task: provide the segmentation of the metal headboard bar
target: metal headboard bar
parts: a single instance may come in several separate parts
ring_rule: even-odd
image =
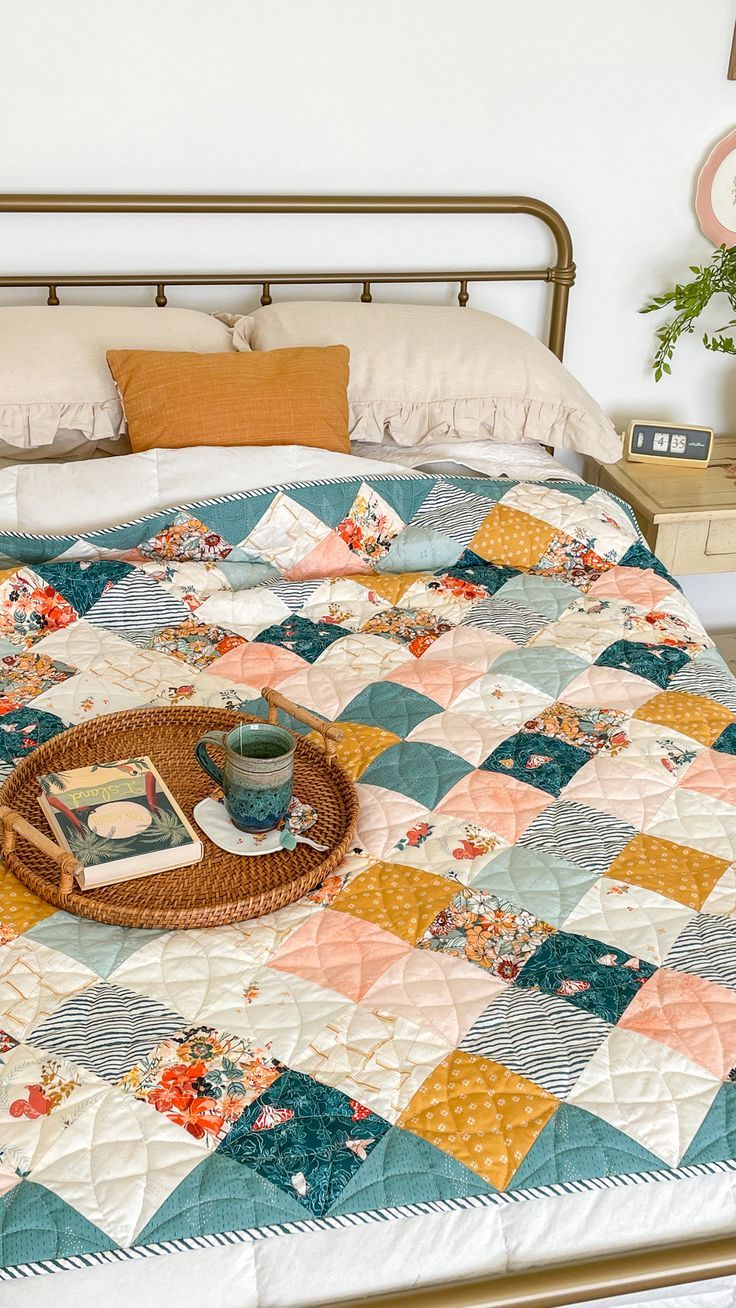
[[[0,288],[47,288],[49,305],[59,305],[59,287],[156,287],[155,304],[166,306],[166,286],[261,285],[261,304],[271,304],[271,287],[294,285],[358,285],[362,287],[361,302],[371,302],[371,284],[459,283],[458,302],[462,307],[468,304],[470,283],[540,281],[552,285],[551,308],[547,340],[550,350],[561,359],[563,354],[569,292],[575,278],[571,236],[563,219],[550,205],[529,196],[360,196],[79,195],[7,195],[0,195],[0,213],[107,213],[186,214],[417,214],[528,215],[545,224],[555,241],[555,263],[545,268],[443,272],[313,273],[173,274],[0,276]]]

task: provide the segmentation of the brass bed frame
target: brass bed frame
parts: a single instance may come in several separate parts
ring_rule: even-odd
[[[359,287],[361,302],[372,302],[372,285],[457,283],[459,306],[468,305],[470,284],[500,282],[541,282],[552,286],[547,333],[548,348],[561,360],[563,355],[569,294],[575,278],[571,234],[558,211],[538,199],[522,196],[309,196],[0,194],[0,214],[105,213],[128,214],[367,214],[526,215],[546,225],[554,240],[555,260],[546,267],[477,270],[296,273],[183,273],[44,275],[0,275],[0,289],[45,288],[48,305],[60,305],[60,288],[151,287],[155,292],[155,305],[167,306],[167,286],[260,286],[262,305],[271,304],[273,287],[335,285]],[[332,1301],[323,1308],[557,1308],[605,1296],[638,1293],[736,1274],[736,1234],[718,1239],[644,1249],[604,1258],[555,1264],[538,1269],[356,1299]]]

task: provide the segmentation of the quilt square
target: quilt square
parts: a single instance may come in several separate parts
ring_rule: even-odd
[[[652,965],[601,941],[560,930],[546,939],[531,957],[516,979],[515,984],[524,988],[537,987],[545,993],[562,998],[612,1024],[617,1023],[644,983],[656,971]]]
[[[118,1083],[120,1089],[133,1095],[212,1148],[226,1135],[246,1107],[276,1080],[283,1068],[262,1049],[241,1038],[207,1027],[194,1027],[183,1030],[162,1041],[122,1076]]]
[[[555,528],[524,512],[499,503],[492,510],[478,528],[470,542],[471,550],[482,558],[497,565],[513,567],[526,572],[537,564],[559,533]]]
[[[0,654],[0,715],[27,704],[75,674],[76,670],[62,663],[31,651]]]
[[[619,669],[614,669],[593,664],[580,672],[566,687],[564,693],[565,701],[570,705],[596,709],[602,704],[628,715],[652,698],[652,682]]]
[[[541,646],[533,645],[521,649],[500,653],[493,665],[494,672],[514,677],[518,680],[534,687],[548,697],[548,702],[558,699],[570,683],[590,665],[588,660],[560,646],[548,645]]]
[[[458,755],[475,768],[487,757],[490,752],[508,736],[508,727],[499,725],[487,711],[462,711],[458,709],[449,709],[440,713],[436,704],[434,716],[428,717],[410,732],[407,739],[436,745]]]
[[[512,986],[492,1001],[478,1017],[461,1042],[460,1049],[494,1061],[540,1086],[560,1099],[566,1098],[587,1064],[611,1031],[611,1025],[593,1014],[568,1004],[562,999],[534,990],[525,990]]]
[[[162,627],[175,626],[187,620],[191,614],[187,605],[164,589],[158,582],[139,570],[133,570],[124,578],[106,590],[85,615],[85,619],[90,625],[102,627],[137,644],[146,644],[153,633]]]
[[[464,619],[466,623],[474,627],[479,627],[506,637],[520,647],[526,645],[537,632],[546,625],[548,618],[499,595],[490,598],[476,603]]]
[[[725,727],[712,745],[712,747],[715,751],[729,754],[736,754],[736,723],[732,722]]]
[[[145,690],[121,688],[93,672],[74,674],[47,689],[32,702],[32,711],[44,713],[68,726],[105,714],[148,705],[149,695]]]
[[[29,647],[40,639],[74,624],[78,619],[79,615],[72,605],[38,574],[28,567],[15,572],[0,583],[0,636],[14,644]]]
[[[452,1047],[450,1042],[436,1031],[421,1023],[388,1012],[369,1009],[365,1003],[346,1008],[322,1028],[295,1056],[292,1065],[324,1085],[331,1085],[394,1124],[416,1090]]]
[[[208,672],[212,675],[234,683],[251,687],[256,697],[264,685],[278,686],[288,678],[305,667],[307,661],[297,654],[279,645],[251,641],[247,643],[233,646],[222,656],[209,665]]]
[[[164,1201],[207,1154],[207,1145],[134,1097],[111,1087],[77,1115],[31,1170],[29,1179],[56,1195],[121,1246],[128,1247]],[[136,1196],[136,1203],[122,1203],[119,1186],[111,1180],[120,1176],[122,1159],[127,1190]]]
[[[662,1043],[679,1052],[721,1080],[727,1079],[736,1062],[736,992],[697,976],[661,967],[641,989],[621,1019],[620,1026]]]
[[[387,555],[393,541],[405,524],[393,506],[364,481],[347,515],[335,528],[336,532],[358,559],[373,567]]]
[[[683,1167],[701,1163],[720,1162],[726,1156],[730,1158],[736,1157],[736,1081],[733,1079],[721,1087],[698,1131],[682,1160]]]
[[[472,882],[506,844],[501,837],[474,822],[438,814],[428,814],[426,818],[415,823],[403,833],[390,853],[390,860],[395,863],[405,863],[459,881]]]
[[[137,553],[145,558],[205,562],[211,562],[226,559],[234,547],[225,541],[219,534],[185,509],[176,513],[171,523],[138,547]]]
[[[666,688],[673,676],[689,663],[689,655],[683,649],[663,644],[648,644],[621,639],[608,646],[598,657],[595,663],[599,666],[623,670],[662,688]],[[650,703],[653,696],[650,689]]]
[[[660,1172],[664,1164],[662,1159],[643,1147],[629,1135],[613,1127],[601,1117],[568,1103],[563,1103],[536,1141],[514,1178],[514,1189],[564,1184],[575,1181],[610,1176],[629,1176],[633,1174]]]
[[[499,852],[488,866],[474,877],[472,882],[473,888],[482,888],[504,900],[523,907],[536,916],[556,927],[563,925],[576,905],[598,878],[598,873],[589,871],[550,853],[515,844]]]
[[[587,708],[558,701],[544,708],[524,724],[523,730],[582,749],[592,756],[605,750],[615,755],[627,748],[628,740],[625,728],[627,713],[613,709],[598,707]]]
[[[281,573],[287,573],[316,546],[320,545],[331,533],[330,528],[312,513],[280,490],[244,540],[238,542],[240,557],[264,561],[274,565]]]
[[[678,1166],[706,1116],[718,1092],[720,1082],[700,1066],[677,1051],[636,1031],[615,1027],[589,1063],[571,1093],[568,1102],[598,1116],[629,1136],[671,1166]]]
[[[602,811],[641,830],[649,826],[677,781],[677,777],[664,767],[657,771],[641,763],[629,753],[621,757],[618,751],[614,754],[607,751],[594,756],[572,779],[565,790],[565,801],[577,802]]]
[[[491,1060],[457,1049],[441,1063],[414,1096],[400,1118],[399,1125],[449,1154],[498,1189],[506,1188],[542,1129],[558,1108],[559,1101],[540,1087]]]
[[[95,973],[82,963],[25,936],[19,936],[0,949],[0,1011],[3,1015],[3,1029],[17,1040],[23,1040],[31,1029],[50,1015],[68,999],[97,979]]]
[[[393,934],[410,945],[415,945],[422,936],[439,911],[449,905],[456,891],[456,884],[443,877],[400,865],[378,861],[353,880],[333,901],[332,910],[347,913],[366,920]]]
[[[707,649],[688,662],[670,682],[669,689],[703,695],[719,703],[732,713],[736,715],[736,683],[733,674],[715,650]]]
[[[368,785],[358,781],[356,788],[359,801],[359,811],[356,835],[357,841],[371,857],[386,859],[398,840],[407,835],[409,831],[428,817],[429,811],[425,806],[403,795],[379,786]]]
[[[102,594],[120,581],[132,571],[130,564],[119,560],[106,559],[86,560],[44,563],[37,568],[38,575],[59,594],[67,600],[79,616],[83,616],[100,598]]]
[[[34,1048],[28,1044],[11,1042],[0,1060],[0,1132],[2,1136],[1,1158],[4,1165],[24,1176],[40,1161],[51,1146],[63,1133],[71,1121],[109,1089],[105,1084],[78,1066],[62,1058]]]
[[[508,982],[516,979],[535,953],[554,931],[553,927],[527,911],[502,902],[492,895],[479,889],[460,887],[451,902],[439,912],[417,944],[419,948],[446,953],[463,959],[489,971],[493,975]]]
[[[586,751],[557,738],[552,738],[534,731],[521,731],[510,737],[494,750],[481,767],[532,785],[557,797],[577,771],[587,763],[590,756]]]
[[[609,875],[613,880],[633,883],[696,910],[701,908],[706,899],[729,866],[728,861],[676,843],[644,834],[636,834],[611,863]]]
[[[722,706],[701,696],[672,691],[665,691],[655,696],[635,711],[634,718],[672,728],[706,746],[712,746],[725,729],[733,723],[734,715]]]
[[[405,646],[414,658],[421,658],[434,641],[451,630],[454,624],[448,618],[437,615],[428,608],[417,609],[403,608],[383,609],[373,614],[361,627],[361,631],[369,635],[378,636]]]
[[[271,968],[291,973],[345,995],[356,1002],[362,1000],[366,993],[392,964],[409,953],[409,945],[373,923],[344,912],[334,912],[327,908],[323,912],[312,915],[285,940],[270,960]]]
[[[412,526],[437,532],[462,546],[466,546],[488,515],[493,506],[494,500],[443,480],[438,480],[429,492],[412,520]],[[461,558],[457,567],[463,567],[463,558]]]
[[[14,765],[36,748],[52,738],[64,729],[65,724],[59,717],[34,704],[9,710],[0,717],[0,763]]]
[[[695,913],[692,908],[637,884],[617,881],[609,877],[603,877],[593,884],[573,909],[563,924],[566,930],[603,941],[623,950],[630,950],[646,961],[658,966],[664,962],[670,949]]]
[[[154,1000],[112,984],[101,982],[71,996],[31,1031],[28,1037],[30,1043],[65,1057],[69,1057],[104,1080],[114,1083],[158,1043],[186,1025],[180,1015],[165,1008]]]
[[[312,621],[296,614],[285,617],[281,623],[267,627],[254,638],[255,643],[262,643],[288,650],[307,662],[314,663],[334,641],[351,634],[349,629],[330,622]]]
[[[180,660],[200,670],[204,670],[231,650],[248,643],[244,637],[214,624],[201,623],[192,617],[175,626],[165,626],[153,633],[148,642],[148,647],[152,650]]]
[[[362,774],[362,782],[404,794],[431,809],[435,808],[460,780],[470,772],[470,765],[448,751],[429,744],[402,741],[384,750],[380,755]]]
[[[361,723],[354,724],[343,720],[340,728],[342,737],[337,746],[337,760],[350,776],[356,779],[361,776],[372,763],[388,749],[400,742],[400,736],[382,728]]]
[[[461,820],[467,812],[473,813],[479,823],[509,843],[515,843],[553,801],[549,792],[524,781],[519,781],[501,771],[496,772],[479,769],[470,772],[449,791],[437,808],[440,813],[455,816]]]
[[[412,949],[401,955],[376,981],[365,994],[365,1005],[374,1011],[404,1018],[434,1032],[450,1047],[456,1046],[489,1003],[506,989],[505,984],[488,972],[468,968],[462,961],[441,952]]]
[[[465,712],[485,713],[492,724],[507,726],[507,736],[530,719],[543,712],[553,701],[549,695],[517,677],[499,671],[495,666],[491,671],[475,680],[458,694],[453,703],[454,710]]]
[[[679,783],[685,789],[709,796],[724,803],[733,805],[736,794],[736,760],[733,756],[710,749],[704,749],[683,772]]]
[[[635,836],[635,829],[629,824],[581,803],[560,799],[541,812],[519,838],[519,844],[563,858],[593,873],[605,873],[620,852]]]
[[[367,686],[351,699],[339,715],[338,720],[382,728],[403,739],[409,736],[417,727],[438,714],[439,706],[432,698],[398,683],[383,681]]]
[[[729,862],[736,860],[736,806],[703,793],[693,792],[679,786],[672,791],[647,823],[646,832],[654,837],[680,844]]]
[[[471,682],[477,680],[477,668],[443,659],[427,659],[433,648],[431,644],[419,660],[409,656],[409,661],[401,663],[399,667],[386,668],[386,683],[394,682],[434,702],[438,709],[448,709]]]
[[[251,1105],[243,1112],[231,1132],[218,1147],[220,1153],[254,1169],[288,1194],[294,1195],[316,1216],[321,1216],[335,1203],[344,1188],[390,1126],[386,1121],[341,1093],[293,1070],[289,1069]]]
[[[729,987],[732,991],[736,991],[736,978],[732,962],[736,955],[736,921],[701,912],[691,919],[668,954],[667,967],[697,976],[718,985]]]

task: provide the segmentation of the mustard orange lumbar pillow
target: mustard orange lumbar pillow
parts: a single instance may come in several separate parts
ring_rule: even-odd
[[[195,353],[183,351],[110,350],[106,357],[123,403],[131,445],[135,453],[153,448],[180,448],[199,445],[235,446],[295,444],[349,453],[348,410],[349,350],[342,345],[323,347],[301,347],[268,350],[256,353]]]

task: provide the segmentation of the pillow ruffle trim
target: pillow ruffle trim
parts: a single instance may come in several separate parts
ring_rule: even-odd
[[[353,440],[376,444],[389,437],[400,446],[419,446],[439,441],[486,439],[507,443],[535,442],[594,456],[604,462],[614,461],[621,457],[621,440],[612,424],[601,414],[601,422],[584,410],[548,401],[513,397],[481,397],[470,399],[445,399],[425,402],[377,401],[350,400],[350,435]]]
[[[13,403],[0,404],[0,441],[17,448],[37,448],[52,445],[58,434],[71,430],[79,433],[86,439],[96,442],[118,438],[126,429],[122,405],[118,397],[104,401],[71,403],[49,402],[27,404]]]

